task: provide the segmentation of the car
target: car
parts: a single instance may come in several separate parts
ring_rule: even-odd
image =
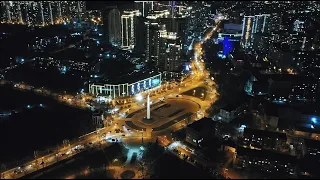
[[[19,174],[23,172],[19,169],[18,169],[14,170],[15,175],[16,174]]]

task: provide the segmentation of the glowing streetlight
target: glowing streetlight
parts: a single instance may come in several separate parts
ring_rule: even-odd
[[[317,122],[317,118],[316,117],[312,117],[311,120],[312,122],[316,124]]]
[[[137,94],[136,97],[137,102],[138,101],[142,101],[143,100],[143,96],[141,94]]]

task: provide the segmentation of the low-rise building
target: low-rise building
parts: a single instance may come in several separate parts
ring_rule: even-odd
[[[269,97],[271,101],[278,102],[299,102],[297,101],[304,102],[315,102],[316,100],[316,94],[318,90],[318,86],[317,82],[314,78],[305,76],[289,75],[291,74],[281,75],[275,74],[269,76]]]
[[[236,161],[236,167],[240,169],[244,169],[259,170],[266,173],[270,173],[270,175],[279,175],[283,174],[288,175],[295,175],[296,172],[297,158],[298,157],[287,154],[277,152],[268,150],[259,150],[247,148],[239,147],[237,147],[236,154],[237,152]]]
[[[249,128],[245,128],[244,130],[243,137],[239,139],[238,143],[239,143],[240,146],[248,148],[257,149],[265,149],[280,150],[284,147],[285,147],[287,141],[287,137],[285,133],[281,133],[277,132],[260,130],[256,129]]]
[[[104,112],[100,110],[96,110],[92,115],[92,119],[93,125],[97,128],[103,128],[104,126]]]
[[[222,119],[223,120],[229,122],[239,116],[244,113],[247,107],[247,103],[241,103],[243,104],[237,103],[239,104],[230,104],[225,107],[220,109],[220,113],[219,114]]]
[[[216,133],[218,132],[216,126],[216,122],[214,121],[210,118],[203,118],[189,125],[188,126],[186,130],[186,141],[191,144],[198,147],[201,147],[201,142],[205,140],[210,139],[215,136]]]
[[[304,152],[304,156],[312,156],[318,159],[320,159],[320,141],[311,139],[304,139],[304,147],[305,151]]]

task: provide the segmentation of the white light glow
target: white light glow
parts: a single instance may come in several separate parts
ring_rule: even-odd
[[[137,94],[136,97],[137,102],[138,101],[142,101],[143,100],[143,96],[141,94]]]

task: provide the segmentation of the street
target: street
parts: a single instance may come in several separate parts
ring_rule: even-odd
[[[88,148],[101,146],[101,144],[108,146],[115,140],[127,143],[142,144],[142,138],[145,140],[157,138],[153,133],[149,134],[153,137],[147,136],[145,132],[130,130],[126,127],[125,122],[121,117],[113,120],[112,124],[109,126],[80,137],[78,142],[71,144],[67,144],[66,147],[62,147],[54,152],[26,163],[18,167],[13,168],[2,173],[2,177],[6,179],[16,178],[20,178],[27,174],[34,172],[40,169],[54,164],[57,162],[67,158],[70,158],[74,155]],[[175,96],[200,86],[206,88],[210,93],[217,94],[214,88],[214,81],[209,76],[210,73],[206,71],[202,58],[203,51],[201,46],[203,42],[197,42],[194,47],[195,51],[194,60],[191,61],[192,72],[190,76],[180,83],[174,88],[161,93],[157,93],[152,97],[150,98],[152,102],[156,102],[163,97],[168,97],[173,99],[177,99],[181,98]],[[70,95],[59,95],[52,93],[48,90],[44,89],[35,89],[28,85],[24,84],[18,84],[16,88],[27,90],[33,90],[44,95],[54,95],[60,101],[82,107],[87,107],[85,95],[78,97],[74,97]],[[206,96],[204,100],[195,97],[183,95],[183,98],[191,99],[199,104],[202,112],[205,112],[217,98],[216,96],[212,98],[213,97]],[[125,109],[128,114],[146,107],[140,105],[136,101],[132,100],[132,105],[129,111]],[[174,123],[175,130],[176,130],[186,127],[180,124],[177,127]],[[210,38],[215,28],[206,36],[205,40]],[[171,131],[171,126],[162,132],[165,134]],[[124,132],[119,133],[115,132],[117,128]],[[145,95],[150,92],[141,93]],[[158,137],[161,133],[157,133]],[[149,127],[149,132],[152,127]],[[111,139],[111,142],[106,142]],[[11,83],[15,85],[17,83]],[[206,79],[207,83],[204,82]]]

